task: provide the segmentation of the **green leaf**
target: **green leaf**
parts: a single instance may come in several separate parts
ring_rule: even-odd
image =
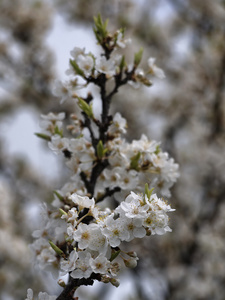
[[[154,152],[156,155],[160,153],[161,151],[160,147],[161,146],[157,145],[156,148],[155,152]]]
[[[76,74],[81,76],[84,77],[85,77],[84,72],[80,69],[75,60],[70,59],[70,63],[74,70],[75,70]]]
[[[99,13],[97,17],[94,17],[94,23],[96,28],[93,28],[95,35],[99,43],[102,44],[104,39],[107,37],[108,33],[107,29],[108,23],[108,19],[103,23],[102,19],[100,14]]]
[[[116,257],[120,254],[121,250],[116,251],[118,250],[113,250],[110,258],[110,262],[112,262],[115,258],[116,260]]]
[[[97,155],[100,160],[104,155],[104,147],[102,141],[100,140],[97,145]]]
[[[134,63],[135,67],[137,67],[140,63],[142,58],[143,52],[143,48],[139,48],[141,49],[136,53],[135,52]]]
[[[154,189],[155,188],[153,188],[149,190],[148,185],[146,182],[145,187],[145,196],[146,194],[148,199],[150,199],[151,196]]]
[[[122,73],[123,68],[126,66],[125,57],[123,54],[121,61],[120,62],[120,70]]]
[[[51,141],[51,136],[49,136],[45,134],[39,133],[35,133],[36,136],[45,140],[50,141]]]
[[[141,152],[138,152],[135,156],[131,157],[130,168],[133,169],[138,170],[139,168],[139,160],[141,156]]]
[[[67,214],[63,209],[59,208],[59,212],[60,210],[61,215],[67,215]]]
[[[89,118],[94,118],[92,104],[89,105],[86,101],[79,97],[78,98],[78,104],[79,106],[83,111]]]
[[[57,197],[59,200],[63,202],[64,201],[64,197],[59,193],[55,190],[53,192]]]
[[[62,139],[63,135],[63,129],[59,130],[58,126],[56,126],[55,129],[54,133],[57,135],[59,135]]]
[[[49,239],[49,243],[52,248],[57,254],[61,256],[62,255],[65,253],[51,241]]]

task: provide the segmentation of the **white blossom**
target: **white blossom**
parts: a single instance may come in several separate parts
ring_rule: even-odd
[[[115,73],[115,65],[114,61],[109,59],[107,60],[105,56],[101,57],[96,60],[96,65],[95,67],[98,72],[101,73],[105,74],[107,78],[111,78]]]
[[[149,73],[152,75],[154,75],[159,78],[162,79],[166,78],[165,77],[164,71],[156,66],[155,63],[155,61],[156,59],[152,57],[151,56],[148,60]]]
[[[122,117],[120,113],[116,113],[113,118],[113,121],[108,130],[109,134],[113,135],[114,134],[125,134],[126,132],[127,124],[126,119]]]
[[[62,81],[58,80],[56,80],[53,87],[52,91],[55,96],[61,98],[60,103],[61,104],[65,102],[65,101],[71,97],[71,87],[69,83],[62,83]]]
[[[49,148],[56,154],[64,153],[66,166],[71,170],[71,176],[61,189],[55,193],[53,204],[54,210],[49,210],[46,206],[41,229],[35,231],[33,235],[36,239],[31,248],[41,269],[50,269],[54,274],[54,269],[60,270],[61,274],[70,273],[71,277],[76,279],[89,278],[92,273],[101,274],[102,282],[110,282],[116,286],[120,285],[116,277],[121,267],[119,262],[122,259],[127,267],[135,267],[139,258],[131,251],[126,253],[121,251],[120,246],[121,242],[129,242],[136,238],[142,238],[151,233],[161,235],[171,230],[168,224],[169,219],[167,213],[175,210],[162,199],[157,196],[158,190],[161,194],[168,193],[170,188],[179,176],[178,166],[169,155],[161,150],[160,143],[149,139],[143,134],[139,140],[128,142],[120,136],[126,133],[127,123],[118,111],[113,117],[105,115],[104,106],[99,120],[94,111],[89,119],[89,105],[93,104],[92,94],[88,94],[87,102],[81,104],[78,115],[71,114],[71,124],[64,126],[63,121],[65,113],[42,115],[41,129],[47,136]],[[109,59],[106,53],[96,58],[90,53],[86,54],[84,49],[76,47],[70,52],[73,58],[68,75],[74,75],[73,79],[64,83],[56,81],[53,91],[56,96],[60,97],[62,102],[69,98],[76,98],[75,90],[79,87],[84,87],[91,83],[100,87],[101,95],[105,94],[104,90],[107,86],[106,101],[116,92],[121,80],[121,85],[131,78],[129,82],[135,87],[151,84],[148,75],[164,78],[164,72],[156,66],[154,58],[149,58],[147,70],[138,68],[134,65],[127,66],[124,56],[111,53]],[[124,48],[130,41],[125,39],[122,31],[117,31],[111,38],[110,47],[119,48]],[[51,300],[55,299],[45,293],[39,293],[38,300]],[[154,194],[143,194],[146,181],[149,188],[154,187]],[[107,203],[111,196],[112,203],[118,201],[117,207],[108,208]],[[114,76],[115,86],[110,90],[106,84]],[[33,292],[30,288],[27,293],[27,300],[33,300]],[[73,137],[64,136],[64,128],[71,131]],[[84,82],[84,84],[78,84],[78,80]],[[106,205],[100,205],[104,199]],[[99,156],[99,149],[104,154]],[[119,260],[113,255],[119,255]]]
[[[73,250],[70,254],[67,260],[63,259],[61,261],[60,265],[61,269],[63,272],[63,274],[65,274],[72,271],[76,268],[76,262],[78,258],[78,254],[77,251]]]
[[[54,134],[55,132],[55,128],[61,129],[63,125],[63,122],[62,122],[65,117],[65,113],[63,112],[57,114],[50,112],[52,113],[46,114],[48,115],[43,115],[42,113],[41,117],[40,126],[44,134],[45,133],[49,134]]]
[[[144,227],[143,226],[143,221],[142,219],[132,218],[134,219],[126,218],[124,224],[124,225],[127,230],[129,234],[129,236],[126,240],[126,241],[130,241],[134,239],[135,238],[142,238],[146,235],[146,231]]]
[[[78,213],[77,209],[73,207],[73,208],[68,211],[67,216],[67,220],[68,222],[72,222],[73,224],[74,225],[75,225],[74,222],[75,224],[78,217]],[[64,216],[63,214],[62,218]]]
[[[126,217],[129,218],[138,218],[142,219],[146,217],[147,216],[147,212],[149,208],[149,206],[148,204],[144,204],[143,197],[138,195],[133,192],[132,191],[120,205],[120,207],[124,212]]]
[[[73,193],[69,198],[76,204],[79,206],[80,210],[84,208],[91,208],[95,203],[94,198],[90,199],[89,197],[85,196],[81,196],[76,193]]]
[[[58,297],[54,296],[51,296],[49,295],[45,292],[40,292],[38,295],[38,296],[37,300],[54,300]],[[33,295],[33,290],[29,288],[27,291],[27,298],[24,300],[34,300]]]
[[[78,54],[77,60],[76,60],[79,67],[84,73],[85,76],[87,77],[91,75],[93,67],[94,67],[94,62],[93,58],[89,55],[84,55],[80,54],[79,56]]]
[[[94,273],[107,274],[107,272],[110,266],[110,261],[108,261],[106,257],[101,254],[100,255],[95,258],[96,259],[90,258],[90,265]]]
[[[90,265],[91,254],[87,251],[79,251],[78,254],[78,258],[76,262],[76,266],[75,270],[72,271],[71,276],[71,277],[76,278],[87,278],[91,275],[92,271],[92,269]]]
[[[70,51],[71,56],[75,59],[77,59],[79,55],[85,55],[85,48],[83,48],[83,49],[78,47],[74,47],[74,49]]]
[[[106,218],[104,223],[105,225],[105,226],[102,230],[103,233],[107,238],[109,242],[109,243],[112,247],[116,247],[120,245],[121,241],[128,239],[129,235],[128,231],[125,227],[122,220],[120,218],[114,219],[114,215],[112,214]]]
[[[51,142],[48,142],[48,145],[51,150],[56,154],[58,154],[62,152],[64,150],[68,148],[69,144],[69,140],[66,138],[62,138],[61,136],[57,135],[53,135],[51,138]]]
[[[163,200],[163,199],[158,198],[156,194],[155,193],[151,195],[150,199],[147,198],[147,196],[145,196],[145,199],[152,211],[153,210],[163,210],[164,212],[168,212],[175,211],[175,209],[172,209],[170,205],[169,205],[164,201]]]
[[[124,39],[124,35],[120,30],[117,35],[116,44],[117,46],[121,48],[125,48],[127,45],[131,43],[131,39],[130,38],[128,39]]]

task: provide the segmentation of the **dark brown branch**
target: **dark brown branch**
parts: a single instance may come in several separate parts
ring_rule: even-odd
[[[59,296],[55,299],[58,300],[74,300],[74,294],[77,288],[82,285],[88,286],[89,285],[93,285],[95,279],[96,280],[101,280],[101,276],[98,274],[92,273],[90,277],[88,278],[75,279],[70,276],[68,284],[66,286]]]
[[[96,148],[98,141],[95,137],[91,126],[91,121],[87,115],[85,114],[87,113],[82,112],[83,116],[84,116],[84,120],[83,125],[85,127],[89,130],[92,142],[92,144],[96,152]]]
[[[110,190],[109,188],[106,188],[105,194],[104,194],[100,197],[97,199],[96,203],[103,201],[105,198],[111,196],[115,193],[121,191],[121,188],[120,187],[116,187]]]

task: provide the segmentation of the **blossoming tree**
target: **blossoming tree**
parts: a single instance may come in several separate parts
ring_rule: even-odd
[[[54,191],[54,200],[50,209],[43,205],[44,215],[43,225],[40,230],[36,230],[33,235],[36,238],[31,247],[40,268],[51,271],[55,277],[68,274],[68,282],[57,281],[64,288],[58,297],[49,295],[45,293],[39,293],[38,299],[65,299],[70,300],[75,299],[75,291],[81,286],[92,285],[95,280],[119,286],[118,274],[123,265],[132,268],[137,265],[138,255],[131,249],[126,252],[123,248],[123,242],[129,242],[136,238],[140,239],[155,234],[161,235],[171,230],[168,224],[168,217],[167,213],[174,210],[161,198],[170,196],[170,189],[179,176],[178,166],[168,154],[162,151],[159,143],[149,139],[143,134],[139,140],[135,140],[129,143],[122,137],[126,132],[127,123],[118,111],[113,116],[110,112],[110,105],[113,97],[122,85],[129,84],[136,89],[142,85],[151,86],[151,77],[156,76],[164,79],[164,72],[156,66],[154,58],[149,58],[145,69],[139,67],[142,58],[143,48],[135,53],[133,63],[128,63],[124,55],[117,51],[126,47],[130,40],[125,39],[123,28],[112,34],[107,31],[107,23],[99,16],[93,19],[95,23],[94,32],[97,40],[102,49],[100,57],[76,47],[71,52],[70,67],[67,73],[70,79],[65,83],[57,82],[54,88],[54,92],[62,102],[69,99],[75,102],[77,112],[70,115],[71,123],[64,126],[65,113],[51,113],[42,116],[41,127],[43,131],[36,135],[48,141],[49,148],[54,152],[65,157],[65,163],[71,171],[71,179],[59,190]],[[87,89],[92,85],[99,89],[101,108],[95,103],[100,99],[94,98],[93,93]],[[28,289],[26,300],[33,300],[33,291]]]

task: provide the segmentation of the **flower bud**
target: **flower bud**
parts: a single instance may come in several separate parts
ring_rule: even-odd
[[[110,282],[113,286],[118,287],[120,285],[120,281],[118,279],[112,278],[111,277]]]
[[[111,278],[109,276],[105,275],[101,277],[101,281],[104,283],[109,283]]]
[[[146,235],[149,236],[151,235],[151,230],[150,229],[146,229]]]
[[[132,251],[125,253],[129,256],[133,258],[137,258],[137,253],[133,251]]]
[[[124,263],[126,267],[131,268],[135,268],[137,265],[137,260],[138,259],[132,258],[127,260],[125,259],[124,258]]]
[[[61,279],[60,280],[59,278],[58,283],[61,287],[65,288],[66,286],[65,282]]]

